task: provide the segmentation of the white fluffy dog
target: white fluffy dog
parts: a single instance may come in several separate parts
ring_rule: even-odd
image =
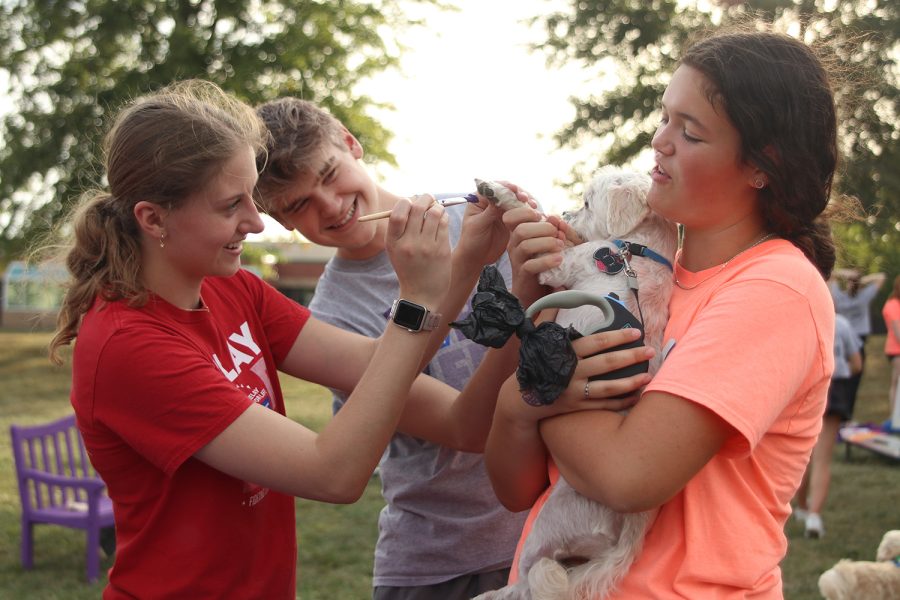
[[[818,582],[820,593],[828,600],[880,600],[900,597],[900,530],[891,530],[884,535],[876,554],[876,562],[868,561],[853,561],[846,559],[842,560],[821,575]]]
[[[565,250],[562,265],[541,274],[541,283],[552,286],[587,290],[603,295],[614,292],[634,316],[642,315],[646,344],[654,347],[660,357],[673,279],[671,266],[677,247],[677,227],[651,211],[646,200],[651,181],[648,175],[605,167],[593,179],[584,195],[584,206],[577,211],[564,213],[563,218],[585,242]],[[645,532],[655,517],[656,511],[628,514],[618,513],[579,494],[561,477],[537,517],[520,555],[517,584],[480,595],[478,600],[525,599],[543,600],[558,599],[598,600],[606,597],[628,569],[640,550]],[[556,320],[585,334],[592,333],[602,316],[594,306],[560,310]],[[636,277],[628,277],[625,268],[615,273],[623,242],[628,242],[633,252],[627,262]],[[594,255],[600,248],[607,248],[614,268],[599,267]],[[654,373],[660,362],[655,359],[649,367]],[[631,282],[636,282],[638,295],[634,294]]]
[[[541,284],[570,289],[581,289],[602,294],[616,293],[632,314],[643,317],[646,344],[657,349],[657,357],[650,370],[654,373],[661,360],[662,339],[668,316],[668,305],[673,283],[672,263],[677,247],[677,226],[650,210],[646,198],[651,182],[649,175],[606,167],[595,176],[584,194],[584,204],[579,210],[563,213],[563,218],[586,242],[564,250],[563,261],[559,266],[540,274]],[[629,260],[636,276],[638,296],[632,291],[625,269],[614,276],[600,272],[594,255],[600,248],[607,248],[613,256],[622,256],[616,239],[645,247],[653,254],[667,261],[669,265],[647,256],[634,256]],[[592,333],[598,313],[593,306],[561,310],[556,320],[563,325],[570,325],[584,334]]]

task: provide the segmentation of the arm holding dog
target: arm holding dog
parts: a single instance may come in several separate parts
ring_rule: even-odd
[[[782,281],[795,273],[784,269],[780,280],[764,281],[748,272],[745,279],[737,278],[710,295],[696,316],[688,310],[674,312],[667,335],[679,340],[633,410],[624,416],[597,412],[584,414],[577,420],[566,417],[544,421],[540,430],[565,479],[582,494],[623,511],[637,511],[658,506],[682,490],[715,458],[724,454],[737,460],[758,447],[766,448],[782,440],[769,431],[808,426],[797,433],[798,441],[782,454],[780,468],[801,470],[808,458],[800,449],[817,435],[820,418],[804,394],[806,389],[828,389],[830,350],[820,342],[820,328],[828,326],[822,311],[824,284],[816,273],[804,275],[811,289],[816,289],[813,302],[807,294],[786,287]],[[787,478],[772,484],[786,486],[778,491],[788,496],[794,494]],[[758,335],[761,323],[768,325],[767,336]],[[783,356],[792,356],[790,369],[783,364]],[[781,249],[754,249],[761,255]],[[819,323],[807,317],[815,309]],[[776,403],[772,398],[787,398]]]
[[[590,399],[585,392],[587,375],[597,371],[606,372],[647,359],[647,348],[607,353],[580,361],[567,389],[553,405],[537,407],[525,403],[513,377],[503,386],[486,449],[486,462],[496,493],[506,507],[515,511],[527,509],[547,486],[546,451],[537,426],[541,419],[566,412],[593,409],[618,410],[628,406],[630,402]],[[520,300],[524,298],[529,303],[542,295],[548,289],[537,282],[537,274],[560,263],[565,234],[556,223],[541,219],[539,214],[524,208],[507,211],[503,220],[512,230],[509,253],[513,266],[513,291]],[[584,337],[572,345],[580,357],[634,340],[639,333],[635,330],[621,330]],[[636,376],[628,379],[592,383],[591,397],[617,395],[635,390],[646,382],[646,376]]]
[[[638,512],[662,505],[680,490],[709,460],[734,430],[711,411],[680,397],[657,392],[645,394],[627,416],[607,411],[584,413],[575,418],[560,417],[543,421],[540,425],[541,434],[563,476],[581,494],[611,507],[620,512]]]
[[[637,397],[633,396],[623,399],[611,399],[616,396],[633,392],[646,383],[649,377],[645,374],[615,380],[590,382],[590,397],[585,397],[585,386],[588,376],[597,372],[608,372],[648,359],[653,352],[643,347],[606,353],[580,360],[569,386],[553,404],[538,407],[526,404],[513,376],[502,387],[485,451],[487,467],[496,495],[511,512],[529,509],[548,485],[547,470],[548,452],[539,429],[541,420],[564,414],[617,411],[630,407]],[[572,346],[581,357],[631,341],[638,332],[629,329],[598,333],[578,340]]]

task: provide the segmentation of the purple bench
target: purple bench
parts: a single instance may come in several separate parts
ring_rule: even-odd
[[[94,582],[98,579],[100,563],[100,529],[114,525],[112,504],[105,492],[106,486],[89,462],[81,436],[75,425],[75,415],[70,415],[56,421],[42,425],[28,426],[12,425],[10,429],[22,510],[21,559],[24,570],[33,568],[33,528],[35,524],[52,524],[84,530],[87,538],[86,553],[87,581]]]

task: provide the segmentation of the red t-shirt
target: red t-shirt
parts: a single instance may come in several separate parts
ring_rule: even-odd
[[[309,316],[309,312],[244,270],[229,278],[207,278],[201,288],[204,309],[184,311],[155,296],[142,308],[130,308],[125,302],[105,303],[98,300],[85,316],[75,344],[71,401],[92,462],[108,486],[116,517],[117,549],[104,597],[295,598],[296,548],[293,498],[226,475],[191,457],[218,435],[255,401],[282,414],[286,413],[275,366],[283,360]]]

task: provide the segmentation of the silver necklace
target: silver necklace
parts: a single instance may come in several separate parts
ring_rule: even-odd
[[[691,286],[686,286],[681,283],[675,274],[675,282],[676,286],[683,290],[692,290],[718,275],[720,273],[726,268],[729,263],[742,254],[761,244],[775,235],[774,233],[769,233],[762,236],[750,245],[738,252],[726,261],[713,273],[697,283]]]

